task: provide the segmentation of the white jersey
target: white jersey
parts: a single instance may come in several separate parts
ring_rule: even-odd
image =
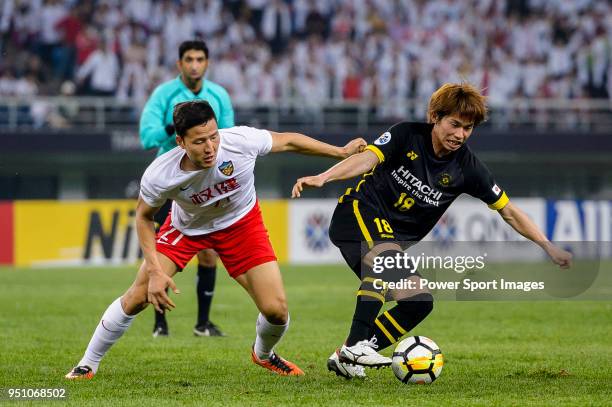
[[[219,130],[220,139],[215,166],[210,168],[194,171],[184,171],[179,167],[185,152],[182,148],[177,147],[158,157],[147,168],[141,180],[140,195],[145,203],[153,207],[161,207],[167,199],[173,200],[171,212],[171,224],[182,233],[189,236],[205,234],[224,229],[243,218],[256,204],[256,195],[254,183],[254,169],[257,156],[268,154],[272,147],[272,136],[268,131],[242,126]]]

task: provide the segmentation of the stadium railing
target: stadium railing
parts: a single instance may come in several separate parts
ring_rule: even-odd
[[[426,101],[413,99],[389,100],[382,102],[362,101],[358,102],[332,101],[312,103],[297,98],[270,103],[240,103],[235,105],[236,123],[278,130],[308,128],[319,128],[327,131],[348,130],[364,133],[371,129],[378,129],[400,120],[425,120]],[[18,131],[36,129],[79,129],[112,130],[137,127],[142,106],[132,101],[120,101],[115,98],[87,97],[66,97],[58,96],[25,98],[3,97],[0,103],[0,130]],[[594,132],[612,132],[612,101],[603,99],[521,99],[509,100],[502,103],[491,102],[489,120],[484,124],[496,129],[529,128],[541,130],[576,130]]]

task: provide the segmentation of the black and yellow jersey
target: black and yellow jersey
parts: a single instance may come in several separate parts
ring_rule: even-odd
[[[376,154],[380,162],[371,172],[364,175],[355,186],[351,188],[339,199],[340,205],[347,204],[356,200],[360,206],[366,205],[377,212],[382,220],[386,220],[391,226],[395,240],[419,241],[430,231],[446,210],[459,195],[466,193],[482,200],[492,209],[500,210],[508,203],[508,197],[495,181],[487,167],[475,156],[467,145],[441,158],[435,156],[432,143],[432,134],[433,124],[421,123],[399,122],[365,148]]]

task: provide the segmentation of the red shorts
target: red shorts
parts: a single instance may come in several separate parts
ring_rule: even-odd
[[[257,202],[250,212],[237,222],[224,229],[207,234],[191,236],[184,235],[171,225],[171,215],[167,218],[157,234],[156,250],[169,258],[182,270],[198,251],[205,249],[215,249],[231,277],[235,278],[252,268],[261,264],[277,260],[269,239],[268,233],[264,225],[259,206]]]

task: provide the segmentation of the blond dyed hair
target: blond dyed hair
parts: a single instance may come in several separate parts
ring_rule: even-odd
[[[430,99],[428,109],[428,121],[435,122],[449,115],[455,115],[461,118],[477,125],[485,121],[487,113],[486,97],[476,88],[472,85],[468,83],[463,83],[459,84],[453,83],[446,83],[433,93]]]

